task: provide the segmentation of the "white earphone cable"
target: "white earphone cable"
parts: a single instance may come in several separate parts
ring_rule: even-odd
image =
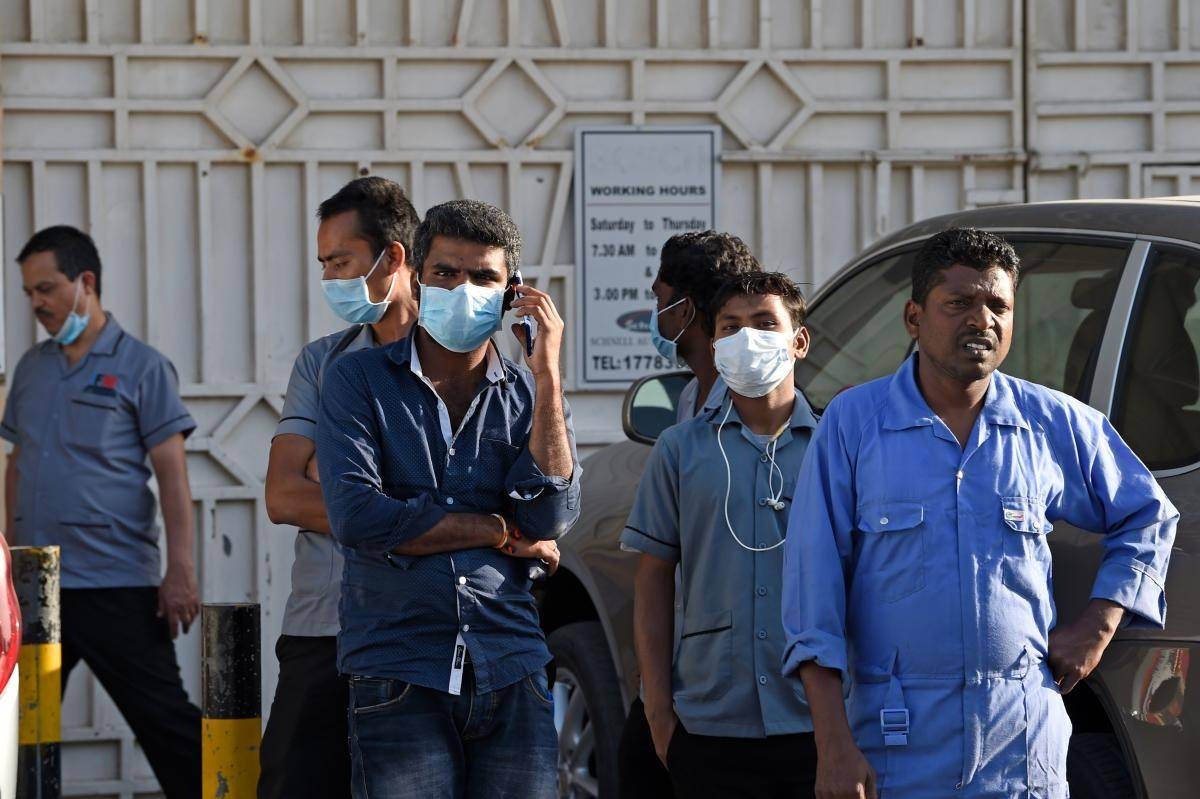
[[[733,402],[730,398],[728,408],[718,428],[717,434],[718,444],[725,465],[727,481],[724,502],[724,518],[730,535],[741,548],[751,552],[765,552],[770,551],[782,545],[786,539],[782,538],[776,543],[766,547],[752,547],[743,542],[735,532],[730,520],[728,507],[731,488],[731,467],[721,439],[721,434],[732,410]],[[767,454],[772,465],[768,475],[769,481],[769,491],[773,492],[772,483],[773,471],[779,471],[781,484],[779,495],[772,498],[770,502],[775,509],[779,510],[784,481],[782,473],[775,464],[774,457],[774,448],[769,446],[771,451]]]

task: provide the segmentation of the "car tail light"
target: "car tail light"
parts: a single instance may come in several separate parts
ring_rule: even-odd
[[[6,688],[18,661],[21,632],[21,623],[19,607],[13,583],[11,558],[7,545],[0,538],[0,547],[3,551],[2,573],[0,578],[0,692]]]

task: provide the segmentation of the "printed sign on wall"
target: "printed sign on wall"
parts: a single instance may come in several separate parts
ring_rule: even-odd
[[[721,129],[715,125],[690,127],[584,127],[576,130],[575,168],[576,252],[579,321],[571,327],[579,348],[577,387],[624,389],[633,379],[677,368],[653,350],[648,329],[656,302],[650,287],[658,269],[660,247],[674,234],[715,228]]]

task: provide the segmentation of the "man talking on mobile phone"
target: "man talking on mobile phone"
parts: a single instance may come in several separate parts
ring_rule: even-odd
[[[419,297],[418,321],[412,333],[391,346],[344,355],[327,373],[322,392],[317,444],[320,478],[333,535],[345,550],[338,666],[351,680],[349,715],[353,796],[362,798],[466,796],[555,797],[557,744],[545,667],[550,659],[530,589],[530,564],[554,557],[554,541],[578,519],[580,470],[559,365],[564,322],[547,294],[527,285],[513,286],[521,249],[521,234],[505,212],[485,203],[463,199],[430,208],[414,239],[414,291]],[[537,334],[525,367],[502,357],[490,339],[499,328],[508,289],[516,318],[536,321]],[[524,348],[527,328],[518,321],[512,329]]]

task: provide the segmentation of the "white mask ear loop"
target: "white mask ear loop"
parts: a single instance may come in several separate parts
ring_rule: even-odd
[[[692,312],[687,321],[676,336],[668,341],[676,344],[683,334],[694,320],[696,312],[695,305],[693,304]],[[686,295],[675,302],[660,310],[656,311],[656,315],[660,315],[689,299]]]
[[[718,445],[726,468],[727,483],[724,501],[724,516],[728,531],[739,546],[744,549],[751,552],[765,552],[770,551],[780,546],[785,542],[785,538],[770,546],[758,548],[747,545],[738,537],[731,524],[728,507],[731,488],[731,468],[721,440],[721,433],[733,407],[733,402],[729,399],[729,406],[717,430]],[[780,476],[782,489],[783,478],[781,472]]]
[[[363,286],[366,293],[366,299],[369,304],[377,306],[389,302],[388,298],[394,286],[398,271],[393,273],[390,279],[383,299],[379,301],[373,301],[370,297],[370,290],[367,281],[381,262],[383,257],[388,252],[386,246],[376,258],[371,268],[363,278]]]

